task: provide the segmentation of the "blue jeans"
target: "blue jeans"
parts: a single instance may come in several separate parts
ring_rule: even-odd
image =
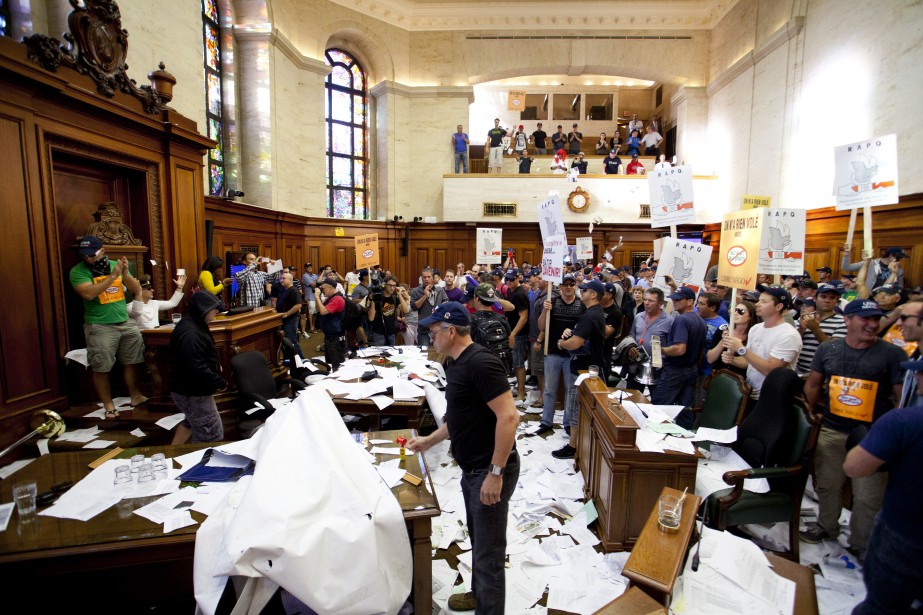
[[[863,569],[863,575],[867,592],[865,600],[854,608],[852,615],[895,614],[907,612],[915,599],[923,595],[923,546],[897,533],[882,520],[880,514],[876,519],[868,544],[868,548]]]
[[[504,576],[507,522],[509,502],[518,481],[520,466],[518,454],[513,451],[504,468],[500,502],[493,505],[483,505],[480,500],[481,486],[488,474],[488,468],[464,472],[461,481],[467,520],[467,525],[472,545],[472,589],[476,597],[478,615],[503,614],[505,605],[505,580]]]
[[[456,174],[458,174],[460,166],[463,168],[463,173],[468,173],[468,152],[454,152],[454,169]]]
[[[304,357],[299,341],[299,334],[298,329],[299,319],[297,316],[291,318],[287,321],[283,320],[282,327],[285,337],[292,342],[298,355]]]
[[[371,334],[371,344],[375,346],[396,346],[396,334],[385,334],[373,332]]]
[[[544,370],[545,375],[543,397],[543,407],[541,424],[549,426],[553,425],[555,401],[560,380],[563,376],[565,387],[564,426],[569,426],[568,420],[573,413],[573,425],[576,425],[576,388],[574,384],[577,376],[570,372],[570,357],[554,354],[545,355]]]
[[[684,367],[666,366],[661,370],[657,384],[651,392],[651,403],[658,405],[682,405],[688,408],[693,405],[695,388],[697,377],[697,367],[693,365]],[[678,425],[690,430],[694,424],[694,416],[691,410],[684,409],[677,416],[675,421]]]

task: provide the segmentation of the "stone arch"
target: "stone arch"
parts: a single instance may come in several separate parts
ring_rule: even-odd
[[[394,80],[395,74],[393,59],[386,42],[380,37],[361,23],[350,20],[342,20],[330,23],[328,27],[331,32],[323,46],[322,51],[332,48],[339,48],[353,55],[367,73],[369,87],[382,81]]]
[[[662,71],[635,66],[585,65],[577,75],[608,75],[680,85],[688,84],[689,76],[672,74]],[[558,65],[537,65],[493,70],[475,75],[469,75],[468,80],[470,86],[502,79],[537,75],[573,75],[574,67],[568,64]]]

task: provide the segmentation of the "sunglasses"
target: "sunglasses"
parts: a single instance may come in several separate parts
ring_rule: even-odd
[[[561,286],[572,287],[576,286],[577,285],[573,282],[565,282],[567,283],[562,283]]]
[[[738,307],[735,308],[735,313],[739,315],[743,315],[746,313],[746,309],[738,306]]]

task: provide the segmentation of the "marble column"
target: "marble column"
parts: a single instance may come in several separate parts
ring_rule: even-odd
[[[473,89],[466,86],[409,86],[391,81],[382,81],[371,88],[370,92],[375,101],[375,146],[373,162],[376,175],[375,189],[377,206],[372,210],[372,217],[401,215],[407,221],[416,216],[434,216],[440,221],[444,220],[442,208],[442,175],[454,171],[450,137],[458,124],[468,125],[469,117],[468,108],[473,99]]]
[[[699,174],[710,174],[712,170],[707,155],[706,141],[707,137],[708,107],[708,99],[705,87],[696,87],[684,86],[671,98],[671,117],[675,119],[677,131],[676,154],[678,164],[692,164],[695,172]]]

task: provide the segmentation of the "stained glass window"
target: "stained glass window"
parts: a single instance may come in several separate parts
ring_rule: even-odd
[[[11,29],[11,15],[8,4],[5,0],[0,0],[0,36],[12,36]]]
[[[221,47],[221,41],[218,8],[218,0],[202,0],[204,65],[206,84],[206,112],[207,136],[217,142],[217,147],[208,151],[209,189],[212,195],[221,195],[225,188],[224,148]]]
[[[326,63],[333,68],[326,82],[325,99],[327,162],[326,170],[328,203],[328,216],[335,218],[368,219],[368,200],[367,117],[366,110],[367,98],[365,73],[353,57],[341,50],[331,49],[326,52]]]

